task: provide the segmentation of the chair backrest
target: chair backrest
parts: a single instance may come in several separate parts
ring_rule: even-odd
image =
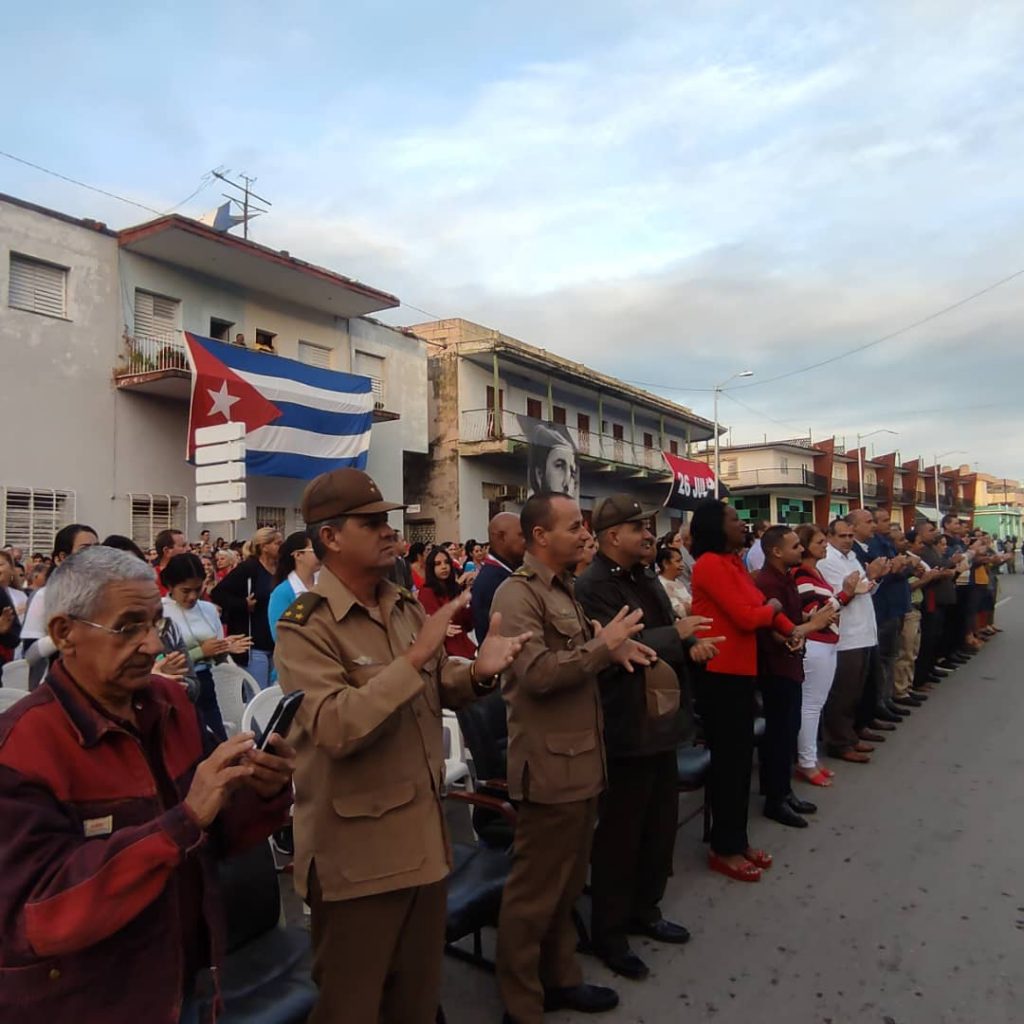
[[[281,897],[273,855],[268,842],[259,843],[219,864],[219,878],[227,929],[227,952],[231,952],[259,937],[277,926],[281,917]]]
[[[211,668],[217,700],[228,736],[241,732],[241,722],[247,701],[261,690],[253,677],[229,657],[225,661],[214,664]]]
[[[477,780],[505,779],[507,773],[506,760],[508,740],[506,712],[501,693],[495,692],[466,706],[457,712],[458,722],[466,744],[471,752]]]
[[[29,680],[30,668],[28,662],[24,659],[18,659],[9,662],[3,666],[2,679],[2,687],[27,692],[29,688]]]
[[[6,687],[0,687],[0,712],[5,711],[22,699],[28,695],[25,691]]]
[[[241,717],[240,732],[252,731],[258,734],[264,729],[269,722],[275,708],[283,696],[283,692],[280,686],[275,684],[257,693],[245,707]]]

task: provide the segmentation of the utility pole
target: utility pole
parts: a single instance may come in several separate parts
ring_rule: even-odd
[[[252,192],[252,186],[258,178],[241,173],[237,174],[243,185],[228,178],[225,173],[214,170],[213,175],[230,187],[241,193],[241,198],[233,194],[223,193],[221,194],[230,201],[242,206],[242,215],[243,238],[248,239],[248,226],[249,220],[269,211],[255,206],[252,201],[254,200],[267,206],[273,206],[270,201]]]

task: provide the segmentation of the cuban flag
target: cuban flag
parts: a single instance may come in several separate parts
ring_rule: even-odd
[[[373,409],[372,385],[369,377],[321,369],[292,360],[186,333],[185,340],[192,373],[192,386],[188,434],[188,458],[194,457],[196,428],[231,422],[245,423],[246,469],[252,474],[311,479],[323,472],[344,467],[365,468],[369,448]]]

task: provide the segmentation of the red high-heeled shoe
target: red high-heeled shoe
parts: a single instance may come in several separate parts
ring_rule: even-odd
[[[763,850],[751,848],[745,852],[746,859],[760,869],[767,870],[772,866],[773,860],[772,855]]]
[[[749,861],[745,861],[739,865],[733,865],[717,854],[711,852],[708,856],[708,865],[710,869],[734,880],[746,882],[759,882],[761,877],[761,869]]]

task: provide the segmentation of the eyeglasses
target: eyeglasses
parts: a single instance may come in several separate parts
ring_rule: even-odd
[[[126,643],[138,643],[147,638],[149,633],[154,630],[159,633],[164,627],[166,620],[161,618],[154,622],[137,622],[129,623],[117,629],[100,624],[75,616],[70,616],[73,620],[117,638]]]

